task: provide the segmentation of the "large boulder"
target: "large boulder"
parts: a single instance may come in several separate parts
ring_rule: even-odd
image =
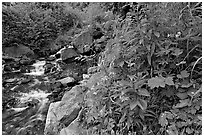
[[[78,120],[78,116],[69,126],[62,129],[59,134],[62,135],[87,135],[87,131],[84,129],[83,128],[79,121]]]
[[[17,57],[20,57],[26,55],[28,57],[34,57],[35,56],[33,51],[28,47],[23,45],[13,45],[15,46],[7,47],[3,48],[3,52],[7,55],[11,57],[15,57],[13,58]]]
[[[82,54],[86,52],[89,52],[90,51],[90,47],[93,41],[93,37],[91,33],[93,33],[89,30],[85,30],[87,31],[83,31],[77,36],[76,37],[73,42],[74,45],[77,50],[80,54]]]
[[[80,123],[76,123],[76,122],[79,117],[80,113],[82,109],[81,107],[81,103],[83,102],[84,91],[85,89],[81,86],[80,85],[73,87],[71,90],[66,92],[63,97],[61,101],[50,104],[50,105],[47,116],[45,128],[44,133],[47,135],[69,134],[81,134],[79,128],[78,128]],[[73,123],[74,121],[74,125]]]
[[[67,78],[63,78],[59,80],[56,81],[59,82],[63,85],[66,86],[68,84],[75,82],[75,79],[71,77],[65,77]]]
[[[49,109],[47,115],[45,128],[44,133],[48,135],[53,135],[58,133],[58,130],[57,125],[59,125],[59,123],[57,119],[57,116],[55,115],[56,111],[56,109],[59,105],[61,102],[59,101],[60,102],[55,102],[50,104]]]
[[[72,59],[79,56],[77,52],[72,48],[66,48],[61,51],[61,55],[62,61],[66,61],[70,59]]]

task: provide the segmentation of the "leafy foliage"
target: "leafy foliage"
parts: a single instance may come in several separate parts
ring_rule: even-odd
[[[95,134],[201,134],[201,103],[201,94],[200,90],[201,86],[201,63],[200,59],[202,55],[201,37],[202,39],[201,26],[202,22],[201,20],[200,3],[138,3],[135,10],[130,11],[125,19],[121,21],[117,18],[113,18],[104,24],[109,24],[109,27],[105,27],[106,33],[105,35],[110,38],[107,42],[105,50],[102,54],[99,65],[101,71],[96,75],[92,75],[90,83],[88,85],[89,90],[85,102],[86,113],[84,125],[90,133]],[[195,122],[198,122],[193,129]]]
[[[3,23],[2,21],[3,29],[3,34],[2,32],[3,42],[2,41],[3,47],[13,46],[11,45],[15,43],[20,44],[22,44],[32,49],[32,50],[37,49],[37,53],[42,50],[42,49],[47,50],[50,48],[50,44],[56,39],[57,39],[59,35],[63,34],[71,29],[73,27],[78,25],[74,23],[82,22],[81,21],[80,17],[76,14],[66,9],[64,4],[62,3],[24,3],[20,2],[22,3],[15,3],[11,6],[3,6],[2,12],[3,18]]]

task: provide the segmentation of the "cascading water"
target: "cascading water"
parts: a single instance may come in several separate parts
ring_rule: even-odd
[[[35,87],[39,87],[43,84],[44,86],[45,84],[48,80],[49,79],[43,79],[38,80],[38,77],[43,76],[45,70],[44,66],[46,63],[46,61],[38,61],[32,65],[33,69],[30,70],[30,73],[24,73],[24,76],[27,77],[31,78],[33,82],[29,84],[19,85],[15,85],[13,89],[20,86],[25,86],[24,91],[20,90],[17,96],[12,98],[18,101],[17,102],[9,108],[3,111],[2,116],[2,120],[3,134],[8,134],[12,135],[21,134],[43,134],[43,128],[45,123],[47,111],[50,103],[48,98],[47,97],[52,94],[50,92],[49,94],[47,90],[42,90]]]
[[[69,86],[65,85],[59,82],[59,79],[63,79],[71,75],[75,76],[78,80],[82,78],[78,76],[82,74],[87,66],[85,65],[81,66],[81,63],[78,64],[75,62],[68,64],[59,63],[57,59],[53,61],[38,61],[32,65],[27,65],[21,66],[20,70],[16,73],[12,72],[3,74],[2,103],[2,135],[44,135],[44,129],[46,122],[47,113],[49,108],[50,103],[60,101],[66,91],[70,89],[73,85]],[[25,69],[27,71],[21,71],[21,68]]]
[[[43,75],[45,70],[44,66],[46,63],[46,61],[39,61],[32,65],[34,67],[34,69],[32,69],[30,73],[25,73],[25,75],[30,75],[39,76]]]

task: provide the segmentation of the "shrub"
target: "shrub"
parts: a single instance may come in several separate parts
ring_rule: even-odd
[[[62,3],[25,3],[19,2],[21,3],[15,3],[11,6],[3,6],[2,12],[3,14],[3,31],[2,35],[3,39],[3,47],[11,45],[14,43],[22,44],[27,46],[34,50],[34,49],[39,48],[45,50],[50,49],[49,45],[60,35],[62,35],[74,27],[76,22],[81,23],[81,20],[79,16],[73,12],[70,12],[70,10],[67,10],[65,5]]]
[[[87,84],[89,90],[85,99],[85,120],[84,125],[91,134],[201,134],[201,74],[201,60],[202,52],[201,39],[202,35],[201,30],[201,15],[199,3],[140,3],[137,5],[143,7],[131,12],[124,20],[120,21],[116,19],[113,25],[113,38],[108,41],[105,49],[99,63],[101,71],[93,75]],[[184,119],[182,114],[187,115]],[[192,128],[195,124],[196,128]],[[194,11],[198,14],[193,14]]]

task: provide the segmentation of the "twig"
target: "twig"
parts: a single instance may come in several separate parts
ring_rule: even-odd
[[[191,75],[190,80],[192,77],[192,73],[195,67],[198,62],[199,61],[201,61],[199,60],[203,58],[201,57],[199,58],[198,58],[196,62],[195,62],[193,67],[191,71]]]

